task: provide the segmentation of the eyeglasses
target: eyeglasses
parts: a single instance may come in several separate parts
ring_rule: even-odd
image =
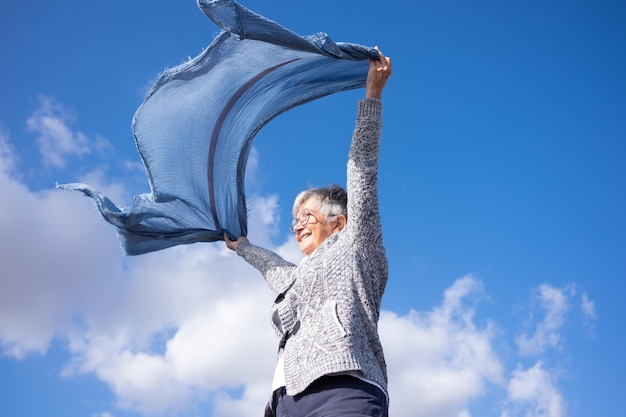
[[[293,233],[295,233],[296,226],[297,226],[299,222],[302,226],[306,226],[308,224],[314,224],[318,222],[318,219],[313,215],[309,209],[303,209],[297,214],[296,218],[292,219],[290,230]]]

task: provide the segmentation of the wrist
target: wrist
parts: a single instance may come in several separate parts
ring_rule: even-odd
[[[368,88],[366,91],[365,98],[372,98],[381,99],[382,97],[382,90]]]

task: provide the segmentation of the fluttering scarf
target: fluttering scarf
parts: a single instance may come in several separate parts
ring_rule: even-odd
[[[93,198],[104,219],[116,227],[122,247],[127,255],[138,255],[182,244],[222,240],[225,232],[234,237],[247,235],[247,212],[244,185],[246,163],[254,136],[271,119],[291,108],[327,95],[365,86],[370,59],[379,57],[375,49],[351,43],[334,43],[325,32],[302,37],[230,0],[198,0],[198,7],[223,30],[200,55],[181,65],[163,72],[133,117],[132,127],[136,144],[145,167],[151,192],[135,196],[130,207],[121,208],[90,186],[78,183],[58,185],[60,189],[78,190]]]

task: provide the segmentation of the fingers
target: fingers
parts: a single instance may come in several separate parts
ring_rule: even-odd
[[[237,242],[230,239],[227,233],[223,233],[225,234],[223,235],[226,246],[231,250],[236,250],[237,246]]]
[[[391,58],[384,55],[380,50],[378,46],[375,47],[379,54],[379,60],[373,60],[377,72],[383,77],[387,78],[391,75],[392,69],[392,63]]]
[[[229,237],[228,233],[224,233],[223,235],[224,241],[227,247],[228,248],[236,252],[239,242],[243,242],[247,243],[249,242],[247,238],[243,236],[238,237],[236,240],[231,240]]]
[[[380,99],[382,95],[382,91],[384,88],[386,83],[392,72],[392,63],[391,59],[383,54],[377,46],[375,48],[379,54],[379,59],[370,59],[370,66],[366,83],[366,98],[376,98]]]

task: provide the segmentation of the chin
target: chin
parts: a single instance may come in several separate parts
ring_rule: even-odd
[[[311,254],[313,251],[308,245],[304,246],[301,245],[300,248],[301,252],[305,255],[307,256]]]

